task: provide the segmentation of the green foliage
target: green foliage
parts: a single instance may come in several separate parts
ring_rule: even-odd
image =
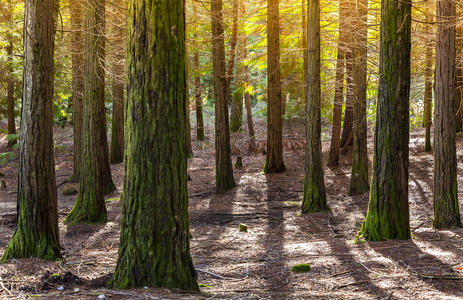
[[[306,263],[301,263],[303,264],[299,264],[295,265],[290,269],[292,272],[303,273],[309,272],[311,269],[310,265]]]

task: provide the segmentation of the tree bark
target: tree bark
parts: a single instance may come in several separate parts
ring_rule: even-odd
[[[128,51],[129,76],[127,114],[127,137],[126,162],[124,182],[121,235],[118,260],[115,272],[108,286],[113,288],[124,289],[143,286],[176,288],[182,290],[199,291],[194,267],[190,254],[187,177],[186,120],[186,92],[185,27],[184,2],[162,0],[153,5],[151,0],[130,0],[129,7],[128,34],[129,32]]]
[[[196,135],[197,141],[201,141],[205,139],[204,125],[203,112],[202,102],[201,83],[201,77],[197,74],[195,77],[195,96],[196,116],[197,122],[196,131]],[[200,61],[199,50],[195,46],[194,60],[195,68],[196,72],[198,72],[200,68]],[[193,7],[195,17],[198,17],[196,3]],[[194,33],[193,41],[196,45],[197,36],[197,32]]]
[[[7,90],[7,101],[8,123],[8,135],[16,135],[15,114],[14,107],[15,103],[14,98],[14,85],[13,70],[11,64],[12,64],[13,48],[13,43],[10,36],[9,41],[6,48],[7,52],[8,59],[7,57],[8,62],[7,71],[8,69]],[[13,147],[17,143],[17,139],[9,137],[7,145],[9,147]]]
[[[425,107],[424,111],[425,115],[424,117],[425,129],[425,152],[432,151],[431,142],[430,130],[432,122],[431,116],[432,106],[433,72],[433,53],[432,49],[430,45],[431,41],[428,39],[426,51],[426,58],[425,81],[425,96],[424,94],[425,102]],[[431,25],[428,23],[426,25],[426,29],[427,37],[431,30]],[[429,14],[426,17],[426,21],[431,22],[432,20]]]
[[[82,139],[82,129],[83,107],[84,83],[83,67],[84,65],[83,51],[84,47],[83,30],[83,5],[81,0],[76,0],[74,1],[70,1],[70,7],[72,31],[71,35],[72,51],[72,91],[73,121],[74,145],[74,166],[73,181],[79,181],[81,173]]]
[[[411,237],[409,221],[408,182],[409,152],[409,111],[410,77],[411,25],[411,3],[398,0],[381,0],[380,64],[378,94],[378,107],[376,121],[373,164],[373,174],[368,211],[357,238],[377,241],[389,239],[407,239]]]
[[[357,0],[356,13],[354,24],[355,24],[355,39],[353,51],[354,61],[353,71],[354,95],[353,128],[353,159],[351,177],[349,191],[349,195],[353,196],[363,194],[369,190],[368,167],[367,129],[366,111],[367,83],[367,37],[368,33],[367,28],[367,17],[368,4],[367,0]]]
[[[462,71],[463,67],[462,63],[463,45],[462,38],[463,40],[463,35],[462,33],[463,29],[460,25],[456,30],[456,59],[455,63],[456,83],[456,102],[455,106],[456,112],[456,124],[455,126],[456,132],[462,131],[462,111],[460,110],[461,102],[463,94],[462,95],[463,83],[463,75]]]
[[[436,48],[435,85],[434,91],[435,95],[434,126],[434,199],[433,206],[434,210],[433,225],[436,228],[447,228],[457,226],[462,227],[460,218],[458,198],[456,144],[455,87],[455,22],[456,12],[455,3],[448,0],[439,0],[437,3],[437,21],[439,25],[437,29]]]
[[[342,152],[347,152],[347,147],[351,145],[352,141],[353,129],[353,88],[354,90],[353,81],[353,59],[352,54],[353,42],[352,37],[349,40],[349,44],[347,48],[345,53],[346,73],[346,104],[344,114],[343,126],[341,136],[341,142],[340,147],[346,149]],[[353,9],[352,3],[349,2],[349,11]],[[349,24],[348,30],[353,30]]]
[[[307,5],[307,0],[301,0],[301,4],[302,24],[302,46],[303,52],[302,50],[303,60],[303,77],[304,75],[302,82],[303,82],[305,95],[307,95],[307,88],[308,68],[308,64],[307,60],[308,56],[307,43],[307,15],[306,11]],[[341,9],[339,13],[342,13]]]
[[[215,106],[215,140],[216,162],[216,193],[222,193],[234,187],[235,184],[231,159],[229,123],[226,87],[225,65],[224,33],[223,29],[222,0],[212,0],[211,5],[212,38],[213,66]]]
[[[308,0],[308,29],[308,74],[307,89],[306,112],[306,141],[305,164],[305,173],[303,197],[302,208],[302,213],[311,213],[321,211],[330,211],[327,202],[324,181],[324,175],[322,162],[321,139],[321,94],[320,71],[320,4],[319,0]]]
[[[53,144],[53,80],[54,70],[53,57],[54,51],[53,0],[34,1],[26,0],[25,5],[24,49],[23,76],[23,96],[20,131],[20,146],[17,207],[17,220],[16,229],[1,260],[7,260],[11,258],[24,258],[35,257],[53,260],[61,258],[58,224],[57,195],[55,180],[55,170]]]
[[[267,28],[268,33],[267,40],[268,61],[267,78],[268,110],[267,121],[267,147],[266,156],[263,173],[275,173],[282,172],[286,169],[283,160],[282,129],[282,120],[281,107],[282,103],[281,94],[280,50],[279,39],[279,0],[268,0],[267,9],[267,17],[268,15]]]
[[[88,0],[86,6],[85,22],[87,30],[85,36],[84,81],[83,125],[82,140],[82,151],[80,185],[78,196],[75,205],[64,221],[69,224],[88,223],[106,223],[107,217],[104,195],[115,189],[111,176],[109,161],[109,154],[106,133],[106,121],[104,91],[104,61],[105,49],[104,24],[105,4],[104,0]]]

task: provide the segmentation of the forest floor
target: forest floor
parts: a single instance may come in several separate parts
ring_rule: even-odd
[[[201,293],[185,293],[164,289],[141,288],[122,291],[105,289],[105,284],[115,268],[119,241],[123,164],[112,165],[112,174],[118,189],[106,197],[110,221],[105,225],[82,225],[67,227],[60,222],[60,237],[64,260],[57,262],[32,259],[12,260],[0,266],[0,299],[28,297],[94,299],[100,298],[115,299],[257,299],[264,298],[289,299],[463,299],[463,229],[433,230],[432,225],[433,155],[424,151],[424,130],[414,129],[410,136],[410,166],[409,189],[410,217],[413,239],[406,241],[391,240],[382,242],[352,243],[365,217],[368,205],[368,195],[352,197],[347,195],[350,179],[352,149],[340,158],[340,166],[333,168],[325,167],[325,184],[331,213],[300,215],[304,172],[304,125],[301,119],[284,120],[284,159],[287,170],[280,174],[261,175],[265,157],[260,153],[265,144],[265,121],[256,118],[259,150],[255,153],[247,151],[248,142],[247,133],[232,134],[233,160],[239,155],[243,157],[243,167],[234,170],[237,187],[221,195],[215,195],[215,170],[213,128],[209,125],[206,142],[193,142],[194,158],[189,159],[190,180],[189,187],[191,234],[191,252],[201,286]],[[18,160],[17,155],[0,168],[7,186],[7,190],[0,190],[0,256],[3,252],[15,229]],[[72,173],[72,131],[70,127],[55,129],[55,149],[59,212],[61,222],[74,205],[77,195],[61,195],[67,179]],[[330,125],[324,124],[323,151],[326,160],[329,147]],[[304,274],[290,271],[292,265],[309,263],[312,270]],[[463,207],[463,169],[459,165],[460,207]],[[458,161],[463,158],[463,137],[457,137]],[[0,135],[0,153],[7,151],[5,137]],[[373,133],[369,131],[369,153],[371,161],[373,146]],[[248,225],[248,232],[239,232],[239,223]],[[57,280],[50,275],[61,274]]]

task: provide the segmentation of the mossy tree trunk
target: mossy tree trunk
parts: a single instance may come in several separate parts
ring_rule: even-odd
[[[71,24],[72,28],[71,38],[72,46],[72,82],[73,122],[74,144],[74,171],[72,177],[74,181],[79,181],[81,172],[82,140],[82,129],[83,107],[84,83],[84,77],[83,73],[84,63],[83,51],[84,47],[83,30],[83,6],[81,0],[70,1]]]
[[[266,156],[263,173],[274,173],[283,172],[285,169],[283,158],[282,127],[283,122],[281,105],[282,107],[281,89],[280,54],[279,35],[280,31],[279,26],[279,0],[267,0],[267,49],[268,53],[267,84],[268,105],[267,110],[267,147]]]
[[[456,83],[455,81],[456,87],[455,109],[456,111],[456,124],[455,126],[456,132],[462,131],[463,120],[462,117],[462,111],[460,110],[461,102],[463,94],[462,92],[463,86],[463,67],[462,63],[463,45],[462,38],[463,40],[463,29],[461,25],[456,28],[456,58],[455,65]]]
[[[305,163],[305,175],[303,192],[302,213],[309,213],[321,211],[330,211],[327,202],[324,181],[324,175],[322,162],[321,139],[321,94],[320,71],[320,4],[319,0],[308,0],[308,62],[308,76],[307,87],[306,110],[306,140]]]
[[[432,103],[433,81],[433,51],[430,45],[431,43],[430,39],[428,39],[426,51],[426,61],[425,78],[424,111],[425,138],[425,151],[427,152],[432,151],[431,142],[431,134],[430,136],[432,120],[431,118],[432,112]],[[426,25],[426,33],[430,35],[431,29],[431,25],[428,23]],[[426,20],[428,22],[432,22],[431,16],[427,13]]]
[[[113,68],[112,90],[113,102],[113,108],[111,132],[111,142],[110,163],[115,164],[122,163],[124,158],[124,105],[125,99],[124,94],[125,76],[124,78],[125,70],[125,64],[124,62],[125,54],[122,47],[116,50],[117,52],[114,57]],[[116,24],[113,24],[113,30],[114,42],[121,43],[122,40],[125,40],[126,33],[123,27]]]
[[[381,7],[380,62],[377,113],[374,143],[373,174],[368,211],[357,238],[376,241],[391,239],[407,239],[411,238],[409,220],[408,183],[409,151],[409,111],[410,77],[411,25],[411,3],[398,0],[382,0]]]
[[[105,47],[104,26],[105,4],[104,0],[88,0],[86,4],[85,24],[87,29],[85,36],[84,83],[82,150],[80,185],[78,196],[75,205],[64,221],[71,224],[86,223],[106,223],[107,217],[104,195],[115,189],[110,172],[109,155],[106,133],[106,121],[104,91],[104,59]]]
[[[342,109],[344,97],[344,84],[345,62],[345,55],[348,38],[348,23],[352,20],[348,20],[347,16],[348,8],[349,10],[348,0],[342,0],[339,4],[339,29],[337,53],[337,57],[335,79],[336,84],[335,87],[335,92],[333,104],[333,116],[332,131],[329,155],[327,162],[327,166],[335,166],[339,165],[340,144],[342,116]]]
[[[354,61],[353,73],[354,89],[353,133],[353,143],[354,145],[351,177],[349,191],[349,195],[353,196],[363,194],[369,190],[368,167],[367,130],[366,110],[367,84],[367,18],[368,4],[366,0],[357,0],[355,19],[355,39],[353,51]]]
[[[216,193],[222,193],[234,187],[235,184],[231,159],[229,123],[228,112],[228,107],[226,89],[227,81],[225,75],[225,58],[224,37],[222,7],[222,0],[212,0],[211,5],[212,41],[214,86],[215,108],[215,141],[216,163]]]
[[[233,93],[232,96],[232,108],[230,124],[230,131],[233,132],[237,132],[242,130],[243,112],[243,101],[244,89],[242,85],[238,87],[238,83],[236,84],[237,88]]]
[[[12,62],[13,60],[13,44],[11,36],[8,36],[9,41],[6,47],[8,59],[7,57],[8,64],[7,67],[8,72],[7,79],[7,104],[8,126],[8,135],[16,134],[15,115],[14,107],[15,103],[14,98],[14,83]],[[7,146],[10,147],[14,146],[18,140],[9,138]]]
[[[55,170],[53,144],[53,79],[54,67],[53,63],[54,45],[54,8],[54,0],[35,1],[25,0],[24,52],[23,73],[23,95],[20,134],[20,149],[17,206],[17,222],[16,229],[1,260],[6,260],[12,258],[24,258],[35,257],[53,260],[61,258],[58,225],[57,194],[55,180]]]
[[[440,22],[437,29],[436,48],[435,85],[434,91],[435,95],[434,126],[434,199],[433,206],[434,210],[433,225],[436,228],[447,228],[462,225],[460,218],[458,198],[456,144],[455,87],[455,23],[456,11],[455,2],[448,0],[437,1],[437,21]]]
[[[195,279],[196,274],[190,254],[187,178],[187,156],[185,127],[186,113],[185,30],[184,2],[163,0],[155,2],[148,0],[129,0],[128,51],[129,78],[126,128],[127,144],[125,156],[125,168],[120,246],[116,270],[109,284],[111,288],[125,289],[133,287],[163,287],[194,291],[200,290]]]

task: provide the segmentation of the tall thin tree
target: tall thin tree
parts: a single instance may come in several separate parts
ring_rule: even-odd
[[[17,222],[16,229],[1,260],[6,260],[12,258],[23,258],[36,257],[48,259],[61,259],[58,223],[58,213],[53,144],[53,84],[54,66],[53,62],[54,48],[54,0],[35,1],[25,0],[24,42],[23,85],[23,96],[20,131],[20,148],[17,205]]]

